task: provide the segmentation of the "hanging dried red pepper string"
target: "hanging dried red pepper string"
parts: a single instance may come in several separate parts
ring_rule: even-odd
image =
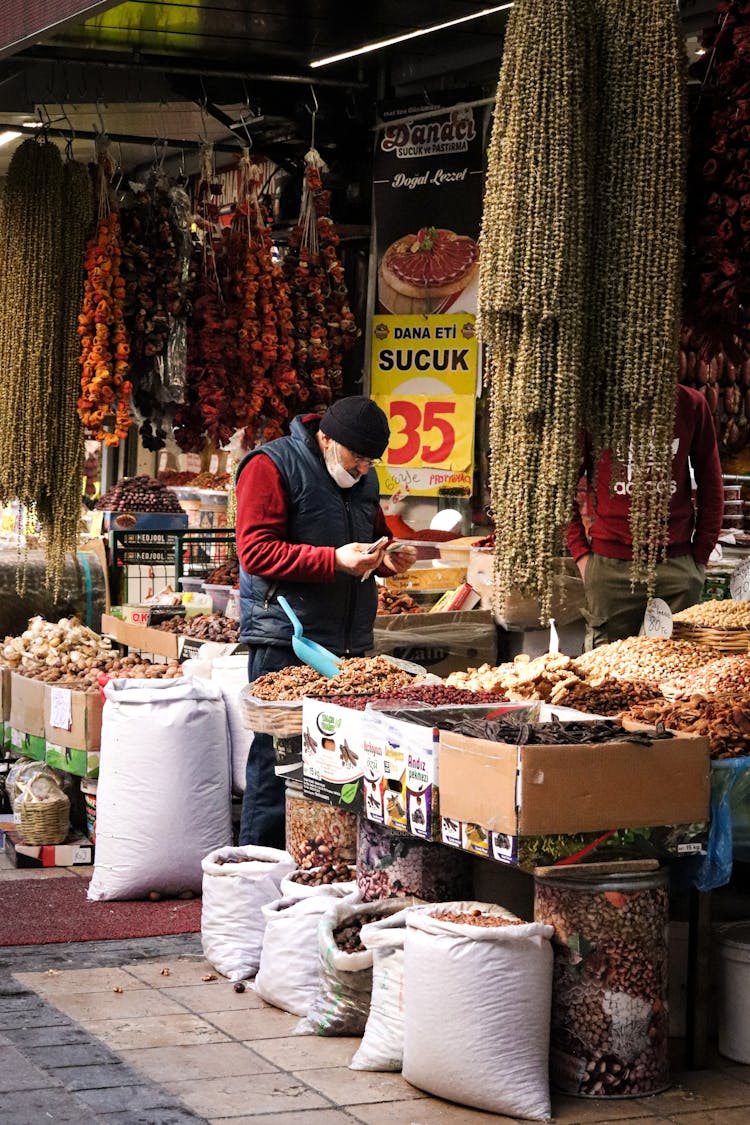
[[[285,273],[291,289],[294,318],[294,362],[301,385],[298,395],[300,403],[309,400],[311,409],[320,412],[341,395],[343,384],[343,356],[353,345],[359,334],[349,302],[343,266],[338,256],[339,237],[330,214],[331,193],[323,188],[322,175],[328,169],[317,150],[312,147],[305,157],[305,173],[299,221],[290,233],[288,250],[284,262]]]
[[[109,446],[116,446],[125,439],[131,426],[130,403],[132,384],[128,378],[130,349],[123,316],[125,284],[120,271],[121,255],[121,236],[119,216],[111,207],[110,186],[112,164],[108,154],[108,140],[101,136],[97,138],[98,167],[97,172],[98,220],[96,235],[88,242],[84,264],[86,274],[82,312],[79,317],[78,332],[81,342],[81,395],[77,402],[79,416],[88,437],[102,441]]]

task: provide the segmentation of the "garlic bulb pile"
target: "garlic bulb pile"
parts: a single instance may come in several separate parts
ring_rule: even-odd
[[[112,642],[85,626],[75,617],[61,619],[57,622],[49,622],[37,615],[29,621],[28,628],[18,637],[6,636],[0,656],[2,662],[13,670],[32,675],[47,668],[56,668],[73,672],[90,665],[99,657],[110,652]]]

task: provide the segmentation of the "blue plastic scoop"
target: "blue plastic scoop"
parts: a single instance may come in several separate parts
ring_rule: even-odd
[[[293,627],[292,646],[295,653],[300,660],[312,667],[322,675],[330,677],[340,674],[339,658],[322,646],[306,639],[302,635],[302,625],[287,601],[283,596],[277,595],[277,601],[290,620]]]

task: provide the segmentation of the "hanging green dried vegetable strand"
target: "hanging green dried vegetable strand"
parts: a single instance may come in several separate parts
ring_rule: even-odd
[[[508,22],[490,146],[481,243],[478,335],[489,347],[491,492],[496,531],[496,598],[500,603],[514,588],[540,599],[544,616],[548,614],[560,530],[568,515],[578,473],[582,383],[584,375],[586,330],[585,304],[589,266],[589,201],[591,197],[592,116],[594,104],[591,17],[589,0],[566,0],[554,6],[543,0],[518,0]]]
[[[595,195],[595,246],[590,325],[591,395],[586,404],[596,451],[609,447],[620,463],[631,495],[631,531],[633,543],[633,582],[644,581],[653,592],[656,565],[667,536],[675,397],[679,362],[678,335],[681,306],[684,195],[686,176],[685,52],[675,0],[645,0],[641,3],[595,0],[598,20],[600,98]]]
[[[88,168],[78,162],[67,162],[63,169],[65,210],[61,220],[63,245],[59,289],[61,300],[59,315],[59,339],[60,357],[58,375],[53,386],[50,404],[50,455],[48,468],[51,493],[47,511],[40,510],[45,533],[47,564],[47,581],[57,595],[67,554],[76,551],[80,523],[84,450],[83,433],[77,410],[77,402],[80,391],[80,344],[77,332],[77,319],[83,297],[84,278],[83,263],[87,241],[94,219],[93,188]]]
[[[48,555],[47,582],[58,588],[66,551],[75,550],[81,495],[80,431],[70,423],[78,392],[77,371],[73,362],[77,308],[72,301],[81,267],[80,238],[83,223],[82,174],[66,171],[56,145],[33,138],[19,145],[10,162],[0,213],[0,259],[4,266],[0,282],[0,360],[5,392],[0,399],[0,500],[6,504],[17,498],[40,522]],[[20,568],[18,581],[21,592],[25,584],[25,567]]]

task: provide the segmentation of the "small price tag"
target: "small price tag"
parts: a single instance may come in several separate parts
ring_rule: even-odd
[[[559,637],[554,618],[550,618],[549,621],[550,632],[549,647],[548,652],[553,655],[559,653]]]
[[[72,730],[72,690],[63,688],[51,688],[50,721],[51,726],[68,731]]]
[[[733,573],[730,579],[730,592],[733,600],[741,602],[746,602],[750,601],[750,558],[738,564]]]
[[[672,636],[673,628],[673,617],[670,607],[663,599],[653,598],[648,601],[644,618],[643,631],[645,636],[653,638],[668,638]]]

